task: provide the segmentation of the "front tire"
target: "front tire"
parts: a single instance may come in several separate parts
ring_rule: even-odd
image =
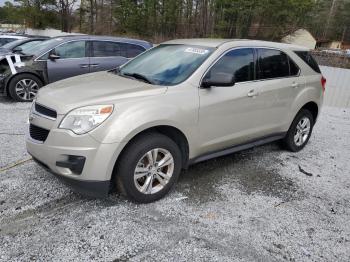
[[[37,77],[31,74],[19,74],[21,75],[14,76],[11,80],[9,84],[8,91],[12,99],[18,102],[28,102],[33,101],[36,95],[39,90],[43,85],[42,81]]]
[[[303,109],[298,112],[298,113],[294,119],[288,131],[286,136],[283,141],[287,149],[293,152],[297,152],[303,149],[308,142],[312,133],[313,128],[314,124],[314,119],[312,114],[309,110]]]
[[[165,135],[157,133],[149,133],[136,138],[127,147],[118,160],[116,172],[116,179],[118,191],[134,202],[147,203],[155,201],[161,198],[168,193],[177,180],[182,168],[182,162],[181,151],[175,142]]]

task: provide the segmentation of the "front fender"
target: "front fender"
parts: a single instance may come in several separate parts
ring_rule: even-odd
[[[196,89],[187,88],[185,91],[177,91],[172,94],[166,93],[158,96],[154,96],[142,99],[134,99],[124,102],[117,103],[115,106],[115,111],[111,117],[103,124],[103,128],[97,128],[89,134],[102,143],[119,143],[128,141],[141,132],[153,127],[162,126],[168,126],[176,128],[184,134],[188,140],[190,150],[196,142],[196,137],[198,126],[198,115],[199,101]]]

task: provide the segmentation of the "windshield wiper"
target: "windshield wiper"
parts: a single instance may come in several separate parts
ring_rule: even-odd
[[[133,77],[133,78],[142,80],[147,83],[152,84],[154,84],[153,81],[150,80],[145,76],[141,74],[135,73],[123,73],[122,75]]]

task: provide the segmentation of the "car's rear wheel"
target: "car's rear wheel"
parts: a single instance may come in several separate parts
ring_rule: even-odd
[[[12,78],[10,82],[8,91],[12,99],[19,102],[28,102],[33,101],[39,90],[43,85],[42,81],[37,77],[33,75],[29,74],[21,74]]]
[[[182,168],[181,151],[175,142],[168,137],[164,135],[156,133],[150,133],[136,138],[124,151],[118,161],[116,172],[117,187],[121,193],[133,201],[143,203],[147,203],[155,201],[161,198],[168,193],[171,188],[176,182]]]
[[[287,148],[291,151],[295,152],[299,151],[304,148],[307,143],[309,140],[312,133],[314,122],[313,116],[311,112],[309,110],[303,109],[296,115],[289,129],[285,138],[284,139],[284,143]]]

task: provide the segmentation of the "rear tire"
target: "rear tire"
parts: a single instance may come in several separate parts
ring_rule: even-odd
[[[17,101],[18,102],[32,102],[35,97],[38,91],[43,85],[42,81],[37,77],[31,74],[20,74],[18,75],[13,77],[10,82],[8,88],[8,92],[13,100]]]
[[[298,113],[294,119],[283,141],[284,144],[287,149],[293,152],[297,152],[303,149],[308,142],[311,136],[314,124],[314,121],[312,113],[309,110],[303,109],[298,112]]]
[[[177,180],[182,168],[182,162],[181,151],[175,142],[165,135],[157,133],[149,133],[138,137],[135,140],[131,141],[118,160],[116,172],[116,178],[117,188],[120,193],[135,202],[142,203],[147,203],[155,201],[166,195],[173,186]]]

